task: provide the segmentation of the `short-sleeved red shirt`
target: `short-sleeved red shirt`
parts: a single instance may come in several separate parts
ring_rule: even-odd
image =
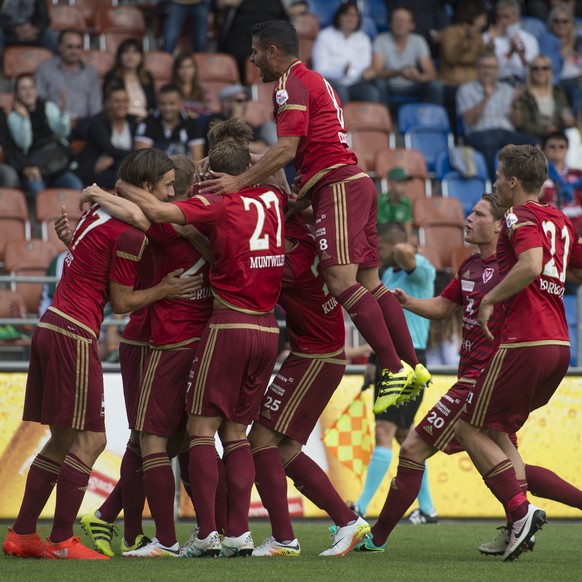
[[[320,74],[310,70],[300,61],[294,61],[275,87],[273,95],[274,109],[278,136],[294,136],[300,138],[299,144],[295,159],[295,165],[300,175],[299,190],[320,172],[343,165],[357,164],[357,157],[348,147],[348,142],[340,100],[332,87]],[[315,178],[311,186],[318,181]]]
[[[284,233],[283,193],[273,186],[260,186],[253,188],[246,188],[237,193],[221,195],[197,195],[186,201],[174,203],[180,208],[189,224],[204,224],[208,230],[215,260],[209,272],[213,293],[223,304],[235,310],[250,313],[264,313],[273,309],[281,291],[281,279],[284,263]]]
[[[151,304],[151,343],[155,346],[174,344],[201,337],[212,311],[212,295],[208,275],[209,268],[208,264],[190,242],[181,237],[170,224],[152,224],[146,234],[153,249],[154,261],[156,265],[160,280],[172,271],[182,268],[185,272],[182,276],[203,274],[203,287],[190,299],[164,299]]]
[[[147,243],[144,233],[110,216],[96,203],[82,217],[75,231],[64,265],[62,276],[57,287],[52,306],[65,314],[86,325],[98,335],[103,318],[103,310],[110,297],[109,283],[112,281],[120,285],[133,287],[136,277],[137,266]]]
[[[513,344],[535,342],[569,342],[569,337],[563,302],[564,287],[567,267],[571,260],[575,263],[578,259],[578,252],[572,252],[578,238],[570,221],[562,212],[550,206],[532,201],[510,208],[506,214],[498,242],[497,256],[501,278],[505,277],[518,260],[518,256],[523,252],[533,248],[543,247],[543,271],[528,287],[504,301],[505,319],[501,335],[501,344]]]
[[[286,253],[283,274],[283,286],[279,301],[286,313],[287,330],[292,351],[299,354],[336,354],[344,349],[345,339],[345,328],[342,311],[336,299],[330,295],[318,266],[319,261],[314,240],[307,227],[296,218],[287,224],[286,238],[297,241],[297,246]]]
[[[463,307],[462,336],[461,355],[458,370],[458,378],[476,379],[480,374],[497,349],[502,319],[502,309],[500,305],[495,306],[492,316],[489,321],[488,326],[495,339],[494,342],[487,339],[477,321],[477,316],[482,298],[500,282],[497,260],[495,254],[483,259],[479,253],[475,253],[467,258],[461,265],[454,278],[441,293],[441,296]]]

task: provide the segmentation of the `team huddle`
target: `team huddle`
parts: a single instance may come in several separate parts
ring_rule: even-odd
[[[34,334],[23,419],[50,425],[51,438],[32,462],[19,515],[2,545],[5,554],[46,559],[110,559],[115,518],[124,511],[124,557],[293,556],[301,552],[289,515],[286,477],[335,523],[332,545],[321,556],[340,556],[352,551],[382,552],[387,538],[418,493],[426,459],[439,450],[449,453],[464,448],[509,516],[503,536],[479,548],[510,561],[533,546],[535,534],[545,522],[545,512],[527,502],[527,486],[541,490],[549,481],[544,470],[524,466],[513,438],[531,411],[547,403],[568,369],[569,343],[562,298],[566,275],[582,279],[582,247],[563,213],[536,201],[547,173],[544,155],[531,146],[507,146],[500,152],[495,195],[485,195],[468,218],[466,239],[482,251],[467,260],[440,297],[420,301],[386,289],[378,278],[377,197],[375,186],[347,146],[341,105],[331,85],[297,59],[297,33],[287,22],[271,21],[254,26],[251,58],[265,82],[276,81],[273,99],[279,141],[262,157],[254,160],[248,151],[249,131],[244,122],[233,120],[211,125],[207,178],[193,190],[194,168],[189,159],[148,148],[131,153],[120,166],[115,196],[94,185],[84,189],[82,203],[91,203],[72,236],[63,217],[56,226],[70,248],[54,300]],[[432,377],[418,361],[401,307],[429,318],[444,318],[461,305],[464,311],[463,350],[458,381],[403,443],[397,474],[376,525],[371,526],[344,503],[322,469],[301,450],[345,372],[344,327],[341,305],[378,357],[383,374],[374,413],[417,397]],[[97,355],[97,339],[107,301],[117,313],[132,313],[122,338],[120,357],[128,421],[132,432],[122,461],[120,481],[100,508],[80,520],[97,551],[84,546],[72,532],[94,462],[105,447],[102,370]],[[182,479],[196,511],[197,528],[181,547],[174,526],[174,479],[170,458],[178,456]],[[272,535],[255,547],[248,518],[253,483],[270,517]],[[291,351],[269,386],[278,351],[278,326],[273,313],[276,302],[285,310]],[[37,520],[56,484],[57,498],[52,530],[45,542],[37,533]],[[281,169],[293,160],[299,173],[294,197],[281,175]],[[146,498],[157,530],[152,540],[142,532],[142,513]],[[215,448],[216,433],[222,444],[222,457]]]

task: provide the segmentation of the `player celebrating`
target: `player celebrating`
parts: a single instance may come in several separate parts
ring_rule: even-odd
[[[256,164],[238,176],[216,174],[218,178],[204,183],[201,191],[218,193],[235,192],[246,186],[260,182],[294,160],[300,175],[298,186],[300,203],[305,207],[311,199],[315,216],[316,244],[324,279],[331,293],[350,315],[356,326],[378,357],[383,369],[382,386],[373,411],[379,413],[395,402],[405,388],[414,382],[420,387],[430,381],[430,375],[417,359],[401,307],[379,280],[378,273],[379,260],[376,229],[377,195],[373,181],[357,165],[356,156],[347,148],[347,134],[343,125],[343,113],[337,94],[322,76],[308,69],[298,58],[298,38],[295,28],[286,21],[269,21],[255,25],[252,31],[251,61],[259,68],[264,82],[279,81],[273,93],[278,141]]]
[[[488,326],[496,304],[503,302],[504,322],[500,333],[498,349],[470,392],[456,428],[456,435],[469,454],[488,487],[504,507],[512,525],[503,561],[512,561],[525,550],[531,538],[545,523],[545,512],[529,503],[519,484],[526,479],[524,464],[508,435],[519,430],[531,412],[547,403],[559,385],[568,368],[570,358],[569,337],[562,298],[568,265],[578,269],[582,266],[582,252],[572,225],[561,211],[538,202],[538,193],[547,176],[546,161],[542,152],[534,147],[507,145],[498,154],[499,163],[495,185],[500,204],[509,209],[500,233],[497,254],[501,281],[482,298],[478,314],[478,321],[488,339],[494,339]]]
[[[134,290],[136,268],[146,242],[143,233],[111,217],[97,205],[93,205],[83,216],[75,232],[53,303],[38,325],[33,338],[23,419],[50,425],[51,437],[33,462],[27,480],[23,501],[16,521],[3,543],[4,553],[17,556],[54,559],[110,559],[80,544],[80,537],[73,536],[73,525],[86,489],[93,464],[105,446],[102,369],[98,358],[97,339],[105,305],[109,299],[114,312],[126,313],[168,296],[190,297],[191,280],[178,278],[182,270],[171,273],[159,284],[149,289]],[[147,181],[168,193],[172,192],[174,174],[171,162],[164,155],[146,164],[122,165],[119,171],[134,182]],[[36,533],[36,522],[57,481],[57,497],[52,531],[46,544]]]

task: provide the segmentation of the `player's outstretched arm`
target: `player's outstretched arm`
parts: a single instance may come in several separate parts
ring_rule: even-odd
[[[440,320],[449,318],[459,306],[455,303],[441,296],[434,297],[425,299],[421,299],[410,296],[401,289],[398,288],[391,291],[403,308],[422,317],[432,320]]]
[[[133,287],[121,285],[113,281],[110,281],[110,302],[113,312],[123,314],[128,313],[162,299],[189,299],[195,292],[201,288],[202,280],[202,275],[180,278],[185,269],[178,269],[166,275],[158,285],[147,289],[139,290],[134,290]]]
[[[141,188],[128,183],[122,180],[118,180],[115,187],[122,197],[137,204],[149,220],[156,223],[168,223],[185,224],[185,217],[179,208],[173,204],[168,204],[160,201],[156,198],[152,194]]]
[[[105,191],[94,184],[82,190],[82,195],[79,206],[83,206],[86,202],[99,204],[108,214],[117,219],[133,226],[145,232],[150,228],[151,223],[136,203]]]
[[[221,194],[237,192],[246,187],[264,182],[271,176],[284,167],[294,159],[299,143],[299,137],[293,136],[284,136],[278,138],[278,142],[268,150],[257,163],[253,165],[247,170],[238,176],[232,176],[227,174],[215,173],[216,178],[211,180],[204,181],[201,186],[200,193],[212,193]]]

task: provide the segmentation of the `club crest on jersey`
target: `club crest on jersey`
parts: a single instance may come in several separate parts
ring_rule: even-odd
[[[484,270],[482,277],[484,283],[487,283],[492,277],[494,273],[494,269],[492,268],[488,268]]]
[[[517,216],[513,213],[510,213],[506,215],[506,225],[509,230],[514,224],[518,222],[518,220]]]
[[[275,97],[277,104],[280,106],[287,102],[288,98],[288,94],[286,90],[278,90]]]

